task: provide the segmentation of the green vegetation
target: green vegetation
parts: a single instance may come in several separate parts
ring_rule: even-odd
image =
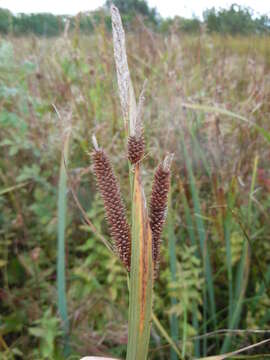
[[[160,16],[155,8],[150,8],[145,0],[107,0],[103,7],[95,11],[83,13],[80,13],[76,16],[69,16],[65,15],[57,16],[50,14],[43,13],[39,14],[23,14],[13,15],[10,11],[0,8],[0,33],[5,34],[11,34],[18,36],[33,34],[37,36],[53,37],[61,35],[65,30],[65,28],[72,32],[79,28],[82,33],[91,34],[99,24],[105,23],[107,31],[111,29],[111,22],[109,12],[109,5],[113,2],[119,9],[122,15],[123,22],[128,30],[135,30],[138,26],[138,19],[146,26],[156,32],[169,33],[167,32],[198,33],[205,28],[207,31],[233,35],[270,34],[270,19],[268,15],[254,16],[254,10],[234,4],[228,9],[219,9],[213,8],[205,10],[203,16],[204,22],[196,18],[188,19],[176,16],[172,19],[164,19]]]
[[[146,147],[142,168],[146,197],[150,199],[151,185],[155,166],[163,158],[166,151],[174,153],[168,218],[163,236],[159,276],[154,285],[152,325],[148,359],[190,359],[236,350],[265,339],[267,332],[246,331],[252,329],[267,330],[269,326],[270,236],[269,218],[270,200],[270,122],[270,37],[249,34],[245,37],[202,32],[181,35],[173,25],[165,35],[141,26],[127,35],[128,62],[137,99],[144,79],[148,79],[144,115]],[[34,359],[73,360],[87,355],[110,356],[125,359],[128,339],[128,291],[126,271],[120,262],[104,245],[110,241],[102,202],[97,190],[89,154],[92,150],[90,138],[94,132],[110,156],[121,184],[121,189],[127,208],[131,209],[129,170],[125,154],[125,132],[118,94],[111,33],[107,31],[108,18],[95,23],[94,32],[87,36],[81,32],[77,17],[70,33],[51,38],[5,36],[0,43],[0,280],[0,360]],[[246,359],[269,352],[269,343],[265,343],[250,349],[241,356]],[[73,190],[90,221],[90,227],[72,197]],[[67,178],[62,154],[68,149]],[[65,274],[61,271],[65,257]],[[67,133],[72,137],[67,146]],[[230,328],[236,332],[219,331]],[[12,22],[6,22],[15,32]],[[60,289],[66,285],[65,295]]]
[[[234,35],[237,34],[245,35],[254,34],[262,34],[270,32],[270,19],[267,15],[262,15],[259,17],[254,18],[252,9],[244,8],[234,3],[228,10],[224,9],[217,10],[213,8],[204,12],[204,18],[208,31]]]
[[[106,7],[109,8],[110,4],[113,3],[119,10],[124,23],[129,23],[135,18],[138,16],[142,16],[148,25],[158,25],[161,20],[161,19],[157,12],[155,8],[150,8],[148,5],[146,0],[106,0]]]

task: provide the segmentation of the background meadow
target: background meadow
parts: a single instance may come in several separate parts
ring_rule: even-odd
[[[180,359],[170,344],[175,341],[184,360],[231,351],[266,339],[269,326],[270,236],[270,38],[268,34],[209,32],[205,24],[199,24],[199,31],[186,32],[177,22],[164,22],[158,30],[141,17],[126,18],[128,62],[137,98],[144,80],[148,79],[144,115],[145,135],[147,146],[143,167],[146,195],[149,200],[154,168],[167,152],[174,152],[170,199],[163,238],[159,277],[155,284],[153,312],[157,318],[152,325],[149,359]],[[102,202],[96,187],[91,161],[91,137],[93,133],[109,155],[120,183],[126,206],[130,209],[128,169],[124,131],[117,86],[111,34],[107,19],[95,22],[90,33],[83,32],[77,17],[74,26],[53,37],[38,36],[32,33],[17,36],[13,33],[2,34],[0,42],[0,179],[0,359],[77,359],[85,354],[125,357],[127,338],[128,293],[126,272],[117,258],[112,256],[99,237],[109,238]],[[66,243],[66,294],[69,337],[63,335],[57,300],[56,265],[64,254],[57,251],[59,237]],[[248,351],[241,357],[246,359],[269,352],[269,344]],[[96,230],[91,231],[72,195],[72,188]],[[65,151],[68,179],[61,154]],[[233,332],[216,332],[221,329],[244,330]],[[63,342],[68,348],[67,355],[62,354]]]

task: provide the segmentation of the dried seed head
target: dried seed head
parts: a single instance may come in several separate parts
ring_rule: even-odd
[[[131,163],[134,164],[138,163],[142,158],[144,153],[144,139],[142,134],[140,137],[133,136],[129,136],[128,141],[128,158]]]
[[[96,177],[98,186],[103,199],[106,212],[106,215],[110,230],[111,235],[115,243],[115,248],[121,260],[128,270],[130,269],[131,245],[131,240],[130,229],[126,217],[125,208],[121,196],[119,186],[108,157],[102,149],[96,148],[93,153],[94,170]]]
[[[166,216],[167,208],[168,195],[170,183],[170,166],[172,159],[172,155],[168,155],[165,159],[157,168],[155,173],[154,178],[150,203],[150,225],[152,232],[152,247],[154,266],[154,274],[157,278],[160,256],[161,235]]]

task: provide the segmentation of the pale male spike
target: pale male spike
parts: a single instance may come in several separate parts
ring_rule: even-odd
[[[129,104],[129,89],[131,80],[128,65],[126,51],[125,39],[125,35],[119,11],[117,7],[111,4],[111,18],[112,22],[113,44],[114,54],[116,66],[118,85],[119,92],[121,104],[123,115],[126,122],[128,118]]]
[[[92,142],[95,150],[98,151],[99,149],[99,148],[96,137],[93,133],[92,138]]]
[[[136,137],[138,137],[139,138],[142,134],[142,130],[143,126],[142,121],[144,104],[145,100],[145,93],[148,81],[146,78],[143,84],[142,90],[140,94],[138,104],[136,116],[135,133]]]
[[[111,4],[111,15],[112,25],[113,41],[114,55],[116,67],[118,86],[121,105],[125,125],[129,122],[129,135],[133,136],[135,135],[136,113],[137,115],[136,106],[136,102],[133,88],[129,70],[128,66],[125,41],[125,33],[122,24],[121,17],[119,11],[117,7]]]
[[[167,172],[170,171],[171,166],[173,159],[174,155],[175,154],[171,153],[167,155],[166,155],[165,159],[163,161],[162,166],[165,172],[166,170]]]

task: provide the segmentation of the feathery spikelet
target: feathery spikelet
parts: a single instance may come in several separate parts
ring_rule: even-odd
[[[167,205],[169,188],[170,184],[170,167],[172,159],[172,155],[168,155],[165,159],[157,168],[155,172],[150,203],[150,225],[152,232],[152,249],[154,265],[154,276],[157,278],[160,255],[161,235],[166,216]]]
[[[134,136],[129,136],[128,141],[128,158],[131,163],[134,164],[138,163],[142,158],[144,153],[144,140],[143,135],[138,136],[140,137]]]
[[[108,157],[103,150],[95,146],[95,149],[92,155],[94,164],[94,170],[96,177],[98,186],[103,199],[108,223],[110,228],[111,235],[115,242],[115,248],[121,260],[129,272],[130,268],[131,246],[131,240],[130,229],[126,219],[125,208],[121,196],[119,186]]]

